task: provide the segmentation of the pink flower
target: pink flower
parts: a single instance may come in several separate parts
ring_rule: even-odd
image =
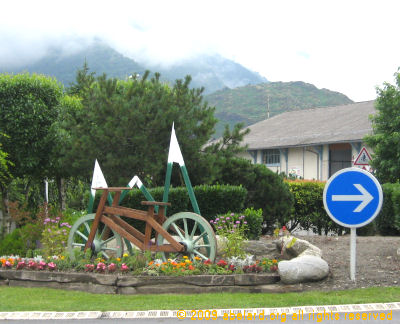
[[[110,273],[115,272],[117,268],[116,265],[117,264],[112,263],[108,265],[108,270]]]
[[[17,270],[19,270],[23,269],[26,265],[24,261],[20,261],[20,263],[19,261],[16,267]]]
[[[93,272],[94,270],[94,265],[92,264],[86,264],[85,267],[85,271],[88,272]]]
[[[121,271],[124,272],[128,272],[129,270],[129,268],[124,262],[121,266]]]
[[[28,262],[28,268],[32,270],[35,270],[37,266],[36,262],[35,262],[31,260]]]
[[[55,263],[51,262],[49,263],[48,264],[48,269],[51,270],[55,270],[57,266],[56,265]]]
[[[45,269],[47,265],[46,266],[46,262],[42,261],[40,261],[38,267],[39,270],[44,270]]]
[[[12,263],[11,262],[7,260],[4,265],[6,269],[7,268],[12,268]]]
[[[99,262],[96,267],[96,271],[100,272],[104,272],[106,270],[106,266],[103,262]]]

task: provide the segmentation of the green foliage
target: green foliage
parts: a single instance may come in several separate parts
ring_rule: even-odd
[[[82,108],[71,110],[61,127],[70,134],[68,143],[62,150],[64,165],[73,161],[71,168],[75,175],[90,177],[95,159],[98,159],[110,186],[119,186],[136,174],[142,179],[151,178],[152,186],[163,185],[172,124],[175,123],[176,133],[193,183],[202,183],[196,180],[196,176],[208,171],[208,161],[201,154],[201,148],[211,136],[216,121],[213,115],[215,109],[202,102],[202,89],[190,89],[190,77],[178,81],[171,87],[161,82],[158,73],[148,81],[148,72],[140,78],[133,78],[126,81],[108,78],[104,75],[93,80],[87,72],[75,86],[82,97]],[[173,183],[181,183],[181,178],[173,178]]]
[[[27,224],[20,228],[15,229],[10,233],[4,236],[4,238],[0,242],[0,255],[18,255],[22,257],[26,256],[29,251],[35,250],[40,239],[41,235],[42,227],[36,224]]]
[[[262,209],[255,210],[254,208],[247,208],[241,214],[245,216],[245,220],[247,223],[247,228],[245,232],[246,238],[252,240],[257,240],[259,239],[262,232],[262,226],[263,220]]]
[[[247,223],[244,216],[240,216],[237,214],[232,213],[228,213],[224,215],[220,215],[210,222],[214,227],[216,234],[220,236],[220,239],[223,245],[224,243],[223,253],[226,258],[235,257],[241,258],[245,256],[244,246],[244,242],[246,238],[245,232],[247,231]]]
[[[46,218],[44,221],[44,227],[41,240],[44,256],[48,257],[61,255],[65,250],[67,244],[69,232],[71,226],[65,222],[61,222],[61,218],[62,217],[58,216],[54,218]]]
[[[206,96],[206,99],[211,105],[216,107],[216,116],[219,120],[216,129],[216,136],[220,136],[223,132],[224,126],[227,124],[231,126],[239,122],[244,122],[246,126],[267,118],[266,113],[266,103],[269,101],[270,117],[286,111],[291,110],[307,109],[315,107],[325,107],[351,103],[353,102],[343,94],[325,89],[317,89],[314,85],[301,82],[271,82],[261,84],[249,85],[232,89],[225,88]]]
[[[50,164],[49,157],[51,153],[51,148],[55,139],[51,127],[58,115],[58,107],[59,101],[62,96],[62,87],[53,79],[40,75],[21,74],[17,75],[0,74],[0,130],[9,136],[3,138],[2,144],[4,151],[9,154],[9,158],[13,165],[10,169],[11,173],[16,177],[30,176],[39,178],[43,177],[47,174]]]
[[[375,105],[377,112],[372,118],[373,134],[364,138],[364,140],[374,151],[371,164],[376,171],[376,174],[381,183],[389,182],[393,183],[400,180],[400,95],[400,69],[395,75],[395,85],[385,83],[383,89],[377,89],[378,96]]]
[[[0,242],[0,255],[21,255],[19,256],[25,255],[24,243],[21,237],[21,230],[19,229],[15,229],[10,233],[4,236],[4,237]]]
[[[200,209],[202,216],[208,220],[213,219],[216,215],[228,212],[229,211],[236,213],[243,210],[247,194],[247,190],[243,186],[219,185],[213,185],[211,186],[204,185],[200,186],[195,186],[194,190]],[[190,206],[190,210],[192,210],[191,205]]]
[[[264,221],[267,231],[272,231],[274,223],[286,223],[289,219],[293,204],[293,197],[289,190],[288,186],[280,176],[268,169],[265,165],[257,164],[253,164],[248,160],[237,158],[224,159],[220,167],[220,172],[216,180],[220,183],[235,185],[241,185],[248,190],[247,198],[245,203],[245,207],[252,207],[256,209],[262,209],[263,213]]]
[[[297,180],[287,182],[294,197],[294,209],[293,207],[289,231],[291,231],[298,226],[300,226],[306,230],[312,229],[314,233],[323,234],[323,233],[327,234],[329,231],[338,232],[343,229],[343,228],[335,223],[327,214],[323,205],[323,192],[325,184],[324,182],[314,181],[307,181]]]
[[[0,132],[0,186],[6,186],[6,185],[12,177],[11,173],[9,171],[9,167],[13,165],[11,161],[9,161],[8,157],[8,153],[5,152],[1,150],[2,145],[1,141],[1,137],[6,137],[6,135]]]
[[[384,235],[400,235],[400,183],[387,183],[382,185],[383,193],[383,203],[381,211],[373,222],[379,234]]]

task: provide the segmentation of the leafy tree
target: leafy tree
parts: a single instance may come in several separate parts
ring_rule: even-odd
[[[202,102],[202,89],[190,89],[190,76],[183,80],[177,80],[172,87],[159,81],[159,73],[148,81],[148,71],[143,77],[126,80],[119,80],[102,75],[93,81],[87,71],[82,71],[74,89],[80,89],[77,93],[82,96],[81,106],[67,111],[62,127],[68,136],[68,143],[63,150],[63,165],[69,164],[75,175],[90,177],[95,159],[98,159],[109,185],[124,185],[136,174],[145,179],[152,185],[163,185],[172,124],[174,122],[177,135],[185,160],[191,175],[199,173],[195,170],[204,170],[204,166],[207,162],[200,151],[212,134],[216,121],[213,108]]]
[[[14,164],[10,168],[10,172],[16,177],[31,176],[35,178],[43,178],[48,174],[49,158],[54,140],[54,135],[51,130],[51,126],[57,117],[59,101],[63,94],[61,85],[55,80],[41,75],[17,74],[19,75],[0,74],[0,129],[9,136],[3,138],[3,149],[9,154],[8,158]]]
[[[372,117],[373,129],[373,135],[368,136],[364,139],[367,144],[372,147],[374,153],[371,165],[376,171],[377,176],[381,182],[395,182],[400,180],[400,76],[399,69],[395,76],[395,86],[389,83],[385,83],[383,89],[377,88],[378,97],[375,103],[377,114]]]
[[[42,180],[51,174],[51,164],[50,160],[55,139],[52,126],[58,115],[59,102],[63,94],[61,85],[54,79],[40,75],[24,73],[15,75],[5,74],[0,74],[0,130],[8,135],[2,138],[2,148],[8,154],[7,158],[10,162],[7,170],[16,178],[23,178],[28,179],[28,183],[32,181]],[[8,191],[11,181],[11,177],[3,178],[0,190],[2,201],[2,207],[6,206]],[[6,227],[2,226],[2,235]]]

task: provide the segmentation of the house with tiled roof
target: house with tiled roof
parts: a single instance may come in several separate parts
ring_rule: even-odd
[[[375,114],[374,101],[361,102],[337,106],[293,111],[283,113],[249,126],[250,132],[244,139],[244,144],[248,144],[248,151],[243,155],[255,163],[263,163],[272,170],[281,173],[296,175],[305,179],[327,180],[332,174],[341,169],[352,166],[364,146],[363,140],[364,136],[372,132],[371,115]],[[372,153],[370,149],[366,147],[367,152]]]

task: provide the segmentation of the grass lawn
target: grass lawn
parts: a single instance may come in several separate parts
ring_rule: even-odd
[[[0,288],[0,312],[19,311],[118,311],[164,309],[174,310],[181,309],[202,309],[276,307],[314,305],[329,305],[388,302],[400,302],[400,287],[373,288],[339,291],[272,294],[224,293],[181,295],[108,295],[40,288],[4,287]]]

